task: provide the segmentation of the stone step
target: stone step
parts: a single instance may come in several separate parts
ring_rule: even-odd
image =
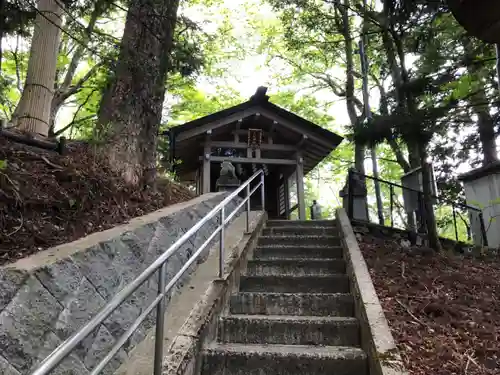
[[[315,245],[293,246],[287,246],[268,245],[264,246],[258,246],[254,251],[254,258],[262,260],[285,259],[330,259],[336,258],[341,259],[343,256],[343,251],[342,247],[320,246]]]
[[[348,277],[345,275],[330,275],[328,276],[241,276],[240,281],[240,291],[245,292],[261,292],[284,293],[349,293]]]
[[[354,316],[354,301],[352,295],[345,293],[277,293],[241,292],[231,296],[230,303],[230,314],[286,315],[307,316]]]
[[[311,245],[313,244],[317,246],[340,246],[341,242],[340,238],[336,236],[310,236],[306,235],[296,236],[288,235],[280,236],[276,236],[260,236],[258,240],[258,246],[275,245],[283,245],[294,246]]]
[[[263,260],[259,259],[248,261],[246,275],[253,276],[260,275],[264,276],[281,275],[295,276],[316,275],[321,275],[340,274],[345,273],[346,267],[344,259],[288,259]]]
[[[336,227],[328,226],[323,227],[297,226],[285,226],[279,227],[268,227],[263,230],[262,235],[266,236],[281,235],[298,235],[321,236],[339,236],[338,230]]]
[[[336,220],[311,220],[307,221],[291,220],[268,220],[266,224],[266,228],[277,227],[288,227],[292,226],[305,227],[337,227]]]
[[[202,370],[202,375],[334,375],[368,375],[368,368],[366,355],[361,349],[349,347],[325,346],[277,345],[223,344],[213,343],[204,350]]]
[[[358,320],[353,317],[322,317],[255,315],[230,315],[221,317],[219,321],[219,341],[223,343],[273,344],[296,345],[320,345],[343,346],[360,346],[360,336]]]
[[[289,227],[274,227],[264,228],[262,232],[262,236],[339,236],[339,233],[336,227],[309,227],[291,226]]]

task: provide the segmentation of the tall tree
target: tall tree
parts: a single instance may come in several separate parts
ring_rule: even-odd
[[[26,80],[21,98],[12,119],[13,125],[23,131],[47,137],[49,131],[50,111],[51,102],[54,95],[54,82],[56,71],[58,49],[60,40],[63,11],[61,3],[56,0],[39,0],[38,9],[35,21],[35,28],[32,40]]]
[[[161,120],[166,87],[166,78],[173,46],[173,37],[176,24],[179,0],[131,0],[127,15],[124,33],[121,43],[119,58],[109,87],[103,96],[99,116],[97,132],[98,138],[103,141],[102,151],[107,157],[111,165],[118,170],[129,183],[145,186],[154,184],[156,173],[156,158],[157,136]]]
[[[487,69],[489,68],[476,63],[469,63],[467,67],[469,74],[474,77],[475,83],[471,89],[469,100],[473,104],[472,109],[477,118],[477,126],[480,142],[482,147],[483,165],[487,165],[498,161],[498,157],[496,145],[495,122],[491,112],[491,107],[489,103],[487,92]],[[479,59],[482,54],[479,50],[485,47],[481,42],[479,46],[474,46],[473,41],[468,38],[464,41],[464,56],[466,61],[474,61]],[[493,51],[493,46],[489,48]]]
[[[270,48],[272,53],[292,66],[297,80],[306,78],[311,81],[310,88],[329,92],[331,98],[337,97],[345,101],[347,114],[353,127],[364,119],[363,104],[356,94],[356,79],[359,75],[358,63],[355,52],[354,43],[356,43],[355,36],[360,34],[356,30],[352,9],[357,0],[344,0],[337,2],[325,1],[298,1],[284,2],[277,0],[270,0],[271,5],[280,12],[280,17],[282,24],[286,51],[274,51]],[[355,144],[354,161],[355,167],[359,172],[364,173],[365,145]],[[335,70],[340,68],[344,70],[341,79]]]

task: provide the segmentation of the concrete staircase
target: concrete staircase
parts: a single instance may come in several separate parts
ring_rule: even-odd
[[[349,290],[349,284],[337,230],[333,221],[269,221],[260,238],[253,259],[249,260],[246,273],[240,277],[240,291],[231,297],[229,314],[220,318],[218,330],[218,340],[204,349],[202,375],[308,375],[368,375],[367,355],[360,347],[360,334],[359,323],[354,316],[354,302]]]

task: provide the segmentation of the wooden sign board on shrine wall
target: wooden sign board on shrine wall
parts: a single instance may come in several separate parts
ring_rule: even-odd
[[[248,129],[248,146],[254,150],[260,148],[262,143],[262,129]]]
[[[487,43],[500,43],[500,0],[447,0],[448,6],[458,23],[471,35]]]

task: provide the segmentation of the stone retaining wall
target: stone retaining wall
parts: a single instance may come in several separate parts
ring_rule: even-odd
[[[0,268],[0,375],[20,375],[29,374],[41,360],[91,318],[119,291],[136,277],[164,251],[228,195],[218,193],[205,195],[184,203],[172,206],[133,220],[129,223],[34,255],[7,266]],[[153,277],[133,294],[126,302],[86,339],[52,374],[88,375],[92,369],[149,303],[155,298],[157,289],[157,277]],[[173,277],[196,249],[213,233],[220,220],[216,216],[170,258],[167,264],[167,281]],[[127,357],[127,353],[145,337],[147,331],[153,326],[155,317],[153,312],[140,328],[102,373],[111,374]],[[241,200],[237,198],[228,207],[227,215],[233,211]],[[196,267],[196,264],[176,286],[181,287]],[[205,260],[210,247],[200,262]]]
[[[336,210],[337,222],[339,229],[339,233],[342,239],[344,258],[346,262],[346,270],[349,277],[350,287],[355,303],[355,315],[360,323],[362,348],[368,354],[369,370],[370,375],[408,375],[390,329],[382,307],[379,300],[368,269],[349,219],[344,209],[343,208]]]

